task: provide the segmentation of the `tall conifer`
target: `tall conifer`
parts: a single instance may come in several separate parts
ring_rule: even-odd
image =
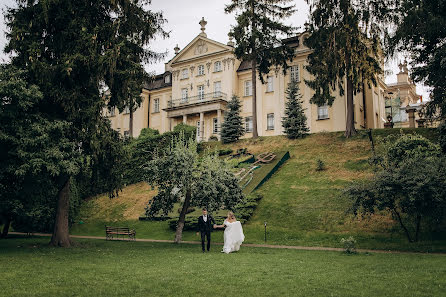
[[[287,99],[285,113],[286,116],[282,118],[282,124],[284,131],[288,138],[292,139],[301,138],[305,136],[309,132],[309,128],[307,126],[307,118],[304,112],[305,110],[302,106],[302,99],[297,82],[293,82],[288,85],[287,91],[286,89]]]
[[[237,141],[245,132],[243,125],[243,121],[240,115],[241,104],[239,98],[235,95],[233,95],[232,100],[227,104],[228,110],[225,114],[224,118],[224,122],[222,123],[221,134],[221,139],[223,143],[229,143]]]

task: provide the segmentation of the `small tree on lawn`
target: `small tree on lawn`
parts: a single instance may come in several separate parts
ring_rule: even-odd
[[[307,124],[307,118],[302,107],[302,99],[297,82],[293,82],[288,85],[286,92],[288,101],[286,103],[285,116],[282,120],[282,125],[288,138],[292,139],[301,138],[305,136],[309,131]]]
[[[392,136],[386,139],[384,152],[375,159],[382,169],[376,173],[372,179],[355,183],[347,189],[346,193],[352,200],[352,210],[354,214],[372,214],[378,211],[388,211],[400,225],[410,242],[418,241],[423,221],[426,227],[429,222],[434,229],[442,220],[446,212],[446,159],[440,155],[439,146],[432,144],[429,140],[417,135],[402,135],[396,139]]]
[[[221,139],[223,143],[231,143],[237,141],[245,132],[243,125],[242,117],[240,115],[241,103],[237,95],[233,95],[231,100],[228,104],[228,110],[225,114],[224,121],[222,124],[221,133]]]
[[[187,210],[190,206],[205,206],[211,211],[224,207],[231,210],[236,204],[242,200],[242,193],[237,180],[222,160],[215,154],[206,153],[201,159],[197,152],[197,142],[192,138],[186,140],[182,134],[179,137],[173,140],[171,146],[160,156],[155,155],[153,160],[148,163],[146,167],[146,179],[151,186],[156,186],[158,190],[158,194],[151,200],[146,208],[146,214],[149,216],[154,216],[161,212],[163,215],[167,215],[173,208],[176,203],[181,203],[181,210],[177,226],[175,237],[175,244],[181,241]]]

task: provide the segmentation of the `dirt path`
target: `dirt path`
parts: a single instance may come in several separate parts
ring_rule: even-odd
[[[285,249],[302,250],[313,251],[335,251],[342,252],[343,248],[323,247],[294,246],[280,245],[258,244],[243,244],[243,246],[252,247],[266,248]],[[374,253],[397,254],[415,254],[438,255],[442,255],[446,256],[446,253],[438,253],[416,252],[407,252],[401,251],[383,250],[361,249],[357,249],[357,252],[364,253]],[[136,241],[141,242],[150,242],[169,243],[173,243],[173,240],[142,239],[136,239]],[[98,236],[93,236],[71,235],[70,237],[74,238],[89,239],[99,239],[104,240],[107,238]],[[201,242],[195,241],[182,241],[181,244],[193,244],[197,245],[202,243]],[[52,234],[38,233],[33,233],[32,236],[37,236],[50,237]],[[27,235],[27,233],[13,232],[9,232],[9,234],[20,235]],[[223,245],[223,243],[212,243],[212,245]]]

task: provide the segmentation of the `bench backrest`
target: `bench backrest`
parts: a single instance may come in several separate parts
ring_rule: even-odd
[[[106,232],[130,232],[130,228],[126,227],[114,227],[106,226]]]

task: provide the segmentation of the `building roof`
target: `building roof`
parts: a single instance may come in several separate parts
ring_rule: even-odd
[[[150,90],[155,90],[167,87],[171,87],[172,85],[172,80],[171,73],[167,71],[167,72],[155,76],[150,79],[144,84],[144,88]],[[170,81],[169,83],[165,83],[165,79],[163,79],[167,76],[170,76]]]

